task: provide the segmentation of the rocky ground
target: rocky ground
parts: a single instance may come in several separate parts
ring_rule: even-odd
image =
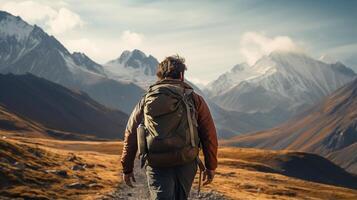
[[[137,168],[135,171],[135,177],[137,182],[135,183],[135,187],[131,188],[127,186],[123,183],[119,185],[118,189],[114,192],[109,194],[99,199],[102,200],[144,200],[149,199],[149,193],[147,184],[146,179],[145,172],[143,169]],[[200,199],[211,200],[223,200],[227,199],[223,195],[211,190],[206,191],[206,190],[201,192],[199,196],[197,193],[197,189],[193,188],[191,192],[189,200],[196,200]],[[140,166],[137,163],[136,166]]]

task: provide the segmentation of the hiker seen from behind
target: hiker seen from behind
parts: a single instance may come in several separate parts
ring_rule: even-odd
[[[133,182],[135,179],[133,171],[134,167],[134,161],[138,151],[141,167],[145,168],[150,195],[150,199],[157,200],[178,200],[187,199],[195,176],[198,169],[203,172],[202,179],[204,185],[211,183],[213,180],[217,166],[217,136],[215,126],[207,104],[201,96],[195,92],[191,86],[185,82],[184,75],[186,68],[184,59],[178,56],[170,56],[165,59],[158,65],[157,72],[158,81],[154,84],[150,86],[146,93],[133,110],[130,117],[126,128],[121,162],[123,167],[123,179],[128,186],[133,187]],[[199,159],[199,150],[203,151],[204,159],[204,163]]]

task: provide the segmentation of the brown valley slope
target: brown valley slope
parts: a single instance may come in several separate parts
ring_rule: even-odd
[[[9,112],[25,120],[34,122],[41,126],[46,127],[48,135],[58,136],[59,132],[68,132],[89,135],[101,138],[121,138],[128,116],[124,113],[120,111],[110,109],[96,102],[84,93],[73,91],[46,80],[29,74],[25,75],[11,75],[13,74],[3,75],[0,74],[0,106]],[[7,126],[11,126],[9,123]],[[26,124],[27,122],[22,123]]]
[[[322,157],[313,154],[284,151],[262,150],[241,148],[225,147],[219,149],[219,165],[215,182],[207,188],[220,192],[231,199],[246,200],[270,200],[274,199],[281,200],[293,200],[302,199],[306,200],[319,199],[324,200],[329,199],[334,200],[349,199],[347,200],[357,199],[356,181],[356,176],[350,174]]]
[[[337,164],[352,172],[357,173],[357,84],[357,79],[338,90],[328,97],[320,104],[310,110],[300,117],[290,121],[278,127],[273,129],[240,136],[222,142],[223,145],[269,149],[283,149],[312,152],[329,158]]]
[[[26,120],[19,116],[11,112],[4,107],[0,104],[0,132],[7,132],[8,134],[13,133],[11,134],[21,135],[22,132],[28,136],[37,136],[44,137],[46,134],[46,130],[40,125],[36,123],[29,120]]]
[[[9,136],[0,140],[0,199],[12,199],[16,198],[25,199],[102,199],[103,195],[107,199],[120,199],[112,195],[115,190],[124,195],[121,199],[128,199],[133,198],[136,194],[130,192],[131,190],[122,183],[120,177],[120,150],[122,146],[122,142],[99,142],[67,141],[39,138],[35,140],[31,138]],[[321,157],[305,153],[299,153],[284,151],[275,151],[233,148],[219,148],[219,165],[216,178],[213,184],[203,188],[204,194],[219,194],[227,199],[247,200],[252,199],[283,200],[292,199],[298,200],[307,199],[322,200],[327,199],[342,200],[357,199],[357,193],[356,186],[357,182],[356,177],[348,173]],[[146,183],[142,176],[138,182]],[[193,188],[197,188],[197,177]],[[141,169],[137,165],[136,174]],[[145,187],[146,184],[137,185],[139,187]]]
[[[118,142],[96,142],[64,141],[36,138],[36,141],[32,138],[9,137],[0,139],[0,199],[94,199],[113,190],[119,181],[118,173],[119,169],[119,152],[121,144]],[[51,148],[46,146],[52,146]]]

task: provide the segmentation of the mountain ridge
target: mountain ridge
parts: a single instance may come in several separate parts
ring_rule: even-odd
[[[4,75],[0,74],[0,89],[2,92],[0,95],[0,104],[10,111],[37,123],[42,125],[47,134],[56,134],[52,131],[48,132],[47,129],[52,129],[61,131],[94,136],[98,138],[123,138],[123,134],[128,116],[121,111],[113,110],[103,106],[90,98],[87,94],[73,91],[43,78],[39,78],[31,74],[23,75],[16,75],[10,74]]]
[[[252,66],[243,63],[235,66],[228,72],[220,76],[216,81],[212,82],[205,91],[213,102],[226,110],[231,110],[246,113],[264,113],[266,116],[266,120],[271,122],[269,126],[271,128],[297,115],[302,111],[312,106],[326,96],[330,94],[338,88],[353,80],[356,76],[355,72],[341,63],[327,64],[314,59],[307,55],[302,53],[295,53],[278,51],[262,57]],[[276,110],[280,111],[278,116]]]
[[[121,55],[116,59],[107,62],[104,66],[107,76],[113,79],[121,81],[133,82],[141,87],[146,90],[151,84],[155,83],[156,79],[156,70],[159,63],[157,59],[151,55],[148,56],[143,52],[137,49],[131,51],[127,50],[123,51]]]
[[[1,15],[4,16],[0,22],[0,26],[1,30],[5,30],[3,21],[8,18],[12,19],[7,23],[19,30],[26,29],[31,29],[31,32],[20,40],[4,34],[0,34],[0,73],[7,74],[7,73],[22,74],[31,73],[39,77],[42,77],[69,88],[82,90],[86,92],[93,98],[99,102],[106,105],[129,113],[135,105],[134,100],[138,100],[144,91],[137,86],[132,84],[109,79],[105,74],[102,66],[96,63],[84,54],[76,52],[72,54],[54,37],[49,35],[36,25],[32,26],[28,24],[19,17],[16,17],[8,13],[0,11]],[[18,25],[16,21],[21,22],[24,26]],[[122,98],[125,94],[126,102]]]
[[[239,136],[228,141],[222,142],[226,145],[231,145],[247,147],[251,147],[269,149],[285,149],[302,151],[316,153],[331,159],[348,170],[356,173],[357,165],[356,161],[344,159],[346,157],[353,158],[354,153],[351,153],[353,149],[357,150],[357,91],[357,78],[355,80],[340,88],[314,107],[305,112],[304,114],[289,121],[275,128],[250,134]]]

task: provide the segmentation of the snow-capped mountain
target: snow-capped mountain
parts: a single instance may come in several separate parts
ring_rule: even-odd
[[[318,60],[322,62],[330,64],[334,64],[338,62],[339,61],[335,58],[331,56],[326,54],[327,55],[324,55],[320,56]]]
[[[338,62],[334,64],[328,64],[314,59],[302,53],[280,52],[274,52],[269,55],[261,58],[252,66],[244,64],[235,66],[231,71],[224,74],[209,85],[207,92],[213,101],[225,109],[248,113],[277,113],[284,118],[288,118],[300,110],[312,105],[345,84],[352,80],[356,75],[353,71],[342,64]],[[274,114],[271,117],[279,117]]]
[[[2,27],[0,30],[0,36],[3,37],[13,37],[17,40],[22,41],[26,40],[29,35],[33,31],[34,27],[28,25],[26,22],[22,21],[20,17],[16,17],[12,16],[5,12],[0,12],[0,26]]]
[[[139,99],[143,91],[135,85],[112,80],[107,78],[105,74],[102,66],[96,63],[82,53],[75,53],[71,54],[56,38],[47,34],[40,27],[30,25],[24,21],[20,17],[16,17],[6,12],[0,11],[0,73],[5,73],[23,74],[30,73],[70,88],[80,89],[86,92],[93,98],[103,104],[111,107],[118,108],[124,111],[129,112],[135,104],[135,100]]]
[[[120,57],[105,64],[105,71],[108,77],[118,80],[133,82],[146,89],[150,85],[154,83],[156,79],[156,69],[159,63],[157,59],[151,55],[147,56],[141,51],[137,49],[131,51],[126,50],[122,53]]]
[[[233,138],[225,143],[231,145],[243,147],[281,150],[282,149],[315,153],[330,159],[339,165],[354,173],[357,173],[357,84],[357,79],[338,89],[330,95],[324,98],[313,107],[302,114],[287,122],[272,129],[262,131]]]
[[[238,84],[242,81],[243,81],[248,78],[246,77],[251,77],[255,74],[253,71],[247,70],[250,66],[246,63],[242,63],[234,66],[233,67],[230,71],[223,74],[218,77],[218,79],[208,84],[205,90],[209,95],[210,96],[216,96],[222,93],[229,88],[230,88]]]
[[[131,51],[124,51],[119,58],[109,62],[104,68],[108,77],[119,80],[123,80],[135,83],[146,89],[157,80],[156,73],[156,69],[158,64],[157,59],[152,56],[146,56],[141,50],[135,50]],[[206,100],[209,106],[213,117],[215,121],[218,132],[220,138],[225,138],[242,133],[260,130],[267,128],[270,128],[271,121],[267,120],[266,114],[262,113],[252,113],[254,114],[232,111],[228,111],[222,108],[208,98],[206,96],[196,85],[187,80],[184,80],[193,87],[195,92],[205,97]],[[249,67],[246,65],[237,66],[231,71],[243,70],[238,68]],[[229,77],[233,80],[234,80],[234,77]],[[227,87],[225,85],[221,88]],[[280,112],[277,109],[276,112]]]
[[[52,36],[47,35],[42,29],[36,26],[32,26],[23,21],[20,17],[15,17],[2,11],[0,15],[1,38],[0,42],[1,46],[0,56],[0,69],[2,73],[13,73],[18,74],[31,73],[58,83],[68,86],[75,86],[79,83],[86,82],[95,82],[104,77],[104,74],[97,73],[90,70],[92,66],[90,62],[83,62],[85,59],[79,60],[77,54],[72,55],[65,47]],[[97,68],[102,68],[98,64]]]
[[[76,65],[85,67],[85,69],[102,75],[106,75],[105,74],[103,67],[97,63],[92,60],[87,56],[83,53],[79,52],[75,52],[72,54],[72,58],[74,62]]]

